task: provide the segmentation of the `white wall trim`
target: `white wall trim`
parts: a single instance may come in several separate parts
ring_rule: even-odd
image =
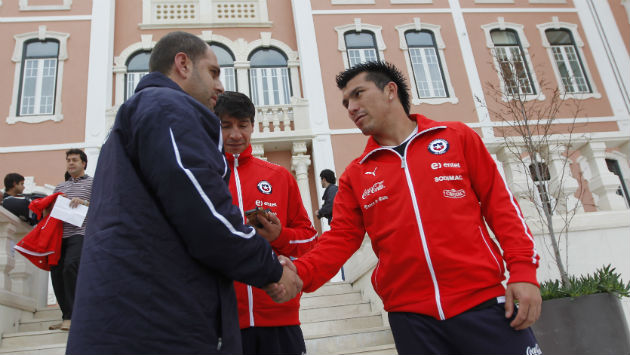
[[[372,14],[420,14],[425,13],[429,14],[434,13],[449,13],[453,12],[453,6],[449,7],[441,8],[431,8],[425,9],[419,8],[381,9],[369,9],[327,10],[312,10],[313,15],[349,15]],[[462,8],[458,7],[462,13],[548,13],[570,13],[577,12],[577,10],[573,8]]]
[[[93,19],[90,30],[89,67],[88,71],[85,126],[85,152],[90,160],[96,162],[100,153],[100,149],[106,138],[108,130],[107,123],[108,119],[107,112],[112,104],[112,78],[114,35],[115,0],[100,0],[92,2],[92,11]],[[88,165],[87,173],[93,175],[97,164]]]
[[[482,131],[484,138],[494,138],[494,129],[484,126],[491,122],[485,99],[485,94],[483,90],[483,86],[478,72],[477,65],[464,18],[463,13],[458,0],[449,0],[450,7],[453,9],[452,16],[461,50],[462,50],[462,57],[466,71],[468,82],[470,86],[471,94],[474,99],[475,109],[479,122],[484,124]]]
[[[422,22],[419,17],[415,17],[413,23],[410,23],[396,26],[399,36],[400,48],[403,52],[410,80],[412,96],[412,104],[419,105],[423,103],[430,104],[441,104],[446,103],[457,104],[459,101],[455,94],[446,62],[444,51],[445,45],[440,32],[441,26]],[[417,84],[413,76],[413,70],[411,60],[409,55],[408,46],[405,37],[405,32],[409,30],[416,30],[414,31],[428,30],[433,33],[438,51],[440,62],[449,96],[441,98],[420,98],[417,89]]]
[[[37,32],[32,32],[15,35],[14,38],[16,42],[11,60],[15,63],[12,100],[9,109],[9,114],[5,121],[11,125],[18,122],[33,123],[37,123],[50,120],[57,122],[63,120],[62,105],[62,90],[64,67],[64,62],[68,59],[67,44],[67,40],[71,34],[52,31],[48,31],[46,25],[40,25]],[[57,72],[55,98],[55,105],[53,114],[45,115],[18,116],[17,112],[19,104],[19,91],[21,84],[21,75],[24,43],[29,40],[34,39],[44,40],[48,38],[54,39],[59,42],[59,50],[57,60]]]
[[[349,60],[347,54],[347,50],[344,36],[346,32],[351,31],[361,32],[365,30],[374,34],[376,47],[379,54],[379,61],[385,61],[384,52],[386,46],[382,36],[382,26],[380,26],[363,23],[360,18],[355,18],[353,24],[348,24],[335,27],[338,35],[338,49],[341,53],[344,64],[344,68],[349,69]]]
[[[561,96],[562,99],[583,99],[594,98],[598,99],[602,97],[601,93],[599,93],[590,70],[583,51],[584,44],[577,29],[578,25],[565,22],[559,22],[558,17],[554,16],[552,22],[538,24],[537,27],[541,35],[542,45],[546,48],[554,73]],[[565,88],[562,82],[561,75],[558,69],[551,46],[546,36],[545,31],[548,29],[564,29],[569,30],[572,34],[578,54],[579,55],[583,66],[584,74],[589,82],[592,93],[572,93],[566,92]]]
[[[90,15],[76,15],[74,16],[47,16],[25,17],[0,17],[0,23],[29,23],[54,22],[77,21],[90,21],[93,17]]]
[[[46,151],[51,151],[66,150],[74,148],[86,148],[86,142],[76,142],[74,143],[64,143],[54,144],[40,145],[18,146],[4,147],[0,147],[0,154],[17,153],[31,152]]]
[[[63,0],[63,3],[58,5],[29,5],[29,0],[19,0],[19,11],[40,11],[63,10],[71,10],[72,0]]]

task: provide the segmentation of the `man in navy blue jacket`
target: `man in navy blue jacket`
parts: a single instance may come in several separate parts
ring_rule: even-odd
[[[211,110],[223,88],[219,80],[220,69],[216,57],[208,45],[196,36],[182,32],[168,33],[157,43],[150,58],[150,72],[139,83],[134,96],[121,106],[109,137],[101,150],[95,177],[76,294],[73,321],[67,348],[67,354],[218,353],[241,353],[241,344],[233,280],[269,289],[277,299],[280,293],[297,295],[302,286],[296,274],[281,264],[268,243],[249,226],[244,225],[239,209],[233,205],[227,185],[229,170],[223,155],[220,122]]]

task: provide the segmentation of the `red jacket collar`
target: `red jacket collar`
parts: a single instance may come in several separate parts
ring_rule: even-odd
[[[418,126],[418,134],[419,134],[426,130],[431,128],[436,127],[442,126],[440,122],[433,121],[422,115],[418,114],[410,114],[409,119],[417,122]],[[383,147],[376,142],[372,136],[370,136],[367,143],[363,153],[359,158],[359,161],[362,161],[365,157],[367,155],[374,150]]]
[[[239,164],[251,158],[252,158],[252,149],[251,144],[241,153],[236,155],[238,155]],[[225,155],[228,161],[231,166],[234,164],[234,160],[235,160],[234,154],[228,153],[226,151]]]

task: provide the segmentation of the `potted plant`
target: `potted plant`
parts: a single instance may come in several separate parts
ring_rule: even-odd
[[[541,294],[543,298],[543,311],[540,318],[532,327],[542,350],[549,354],[630,354],[630,334],[620,301],[620,297],[630,297],[630,282],[624,284],[614,267],[608,265],[596,270],[593,274],[583,275],[579,277],[570,276],[567,284],[563,284],[558,280],[552,280],[541,283]]]

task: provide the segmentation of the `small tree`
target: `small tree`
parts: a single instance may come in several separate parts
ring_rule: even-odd
[[[571,150],[575,135],[576,119],[582,110],[577,100],[565,100],[566,96],[557,86],[553,87],[544,80],[540,83],[541,90],[537,92],[524,66],[522,58],[509,59],[500,52],[494,51],[494,66],[499,78],[499,85],[489,82],[485,86],[489,104],[477,97],[477,102],[488,109],[490,116],[501,122],[502,126],[499,131],[503,138],[507,150],[514,158],[527,178],[523,179],[526,186],[521,195],[534,206],[535,217],[549,238],[555,263],[559,272],[562,285],[568,285],[570,280],[560,252],[561,239],[568,237],[569,226],[577,211],[581,208],[580,199],[583,190],[569,174],[570,165],[575,151]],[[569,117],[560,118],[561,112]],[[578,196],[573,196],[576,189]]]

